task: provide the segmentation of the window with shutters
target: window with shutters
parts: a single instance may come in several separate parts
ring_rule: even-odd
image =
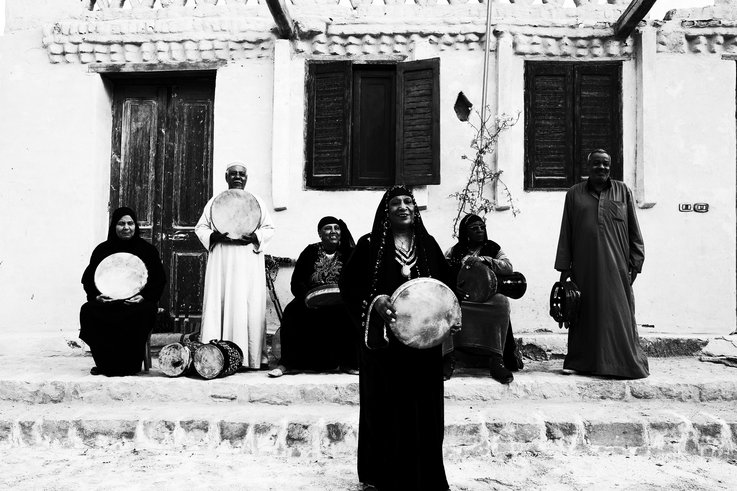
[[[525,65],[525,190],[559,190],[566,189],[587,177],[586,157],[593,149],[602,148],[610,153],[612,161],[611,176],[616,179],[622,180],[622,142],[621,63],[555,62],[528,61]]]
[[[419,61],[388,64],[357,64],[350,61],[328,62],[314,62],[309,64],[307,84],[306,185],[313,188],[346,188],[386,186],[398,183],[409,185],[440,184],[439,145],[439,58]]]

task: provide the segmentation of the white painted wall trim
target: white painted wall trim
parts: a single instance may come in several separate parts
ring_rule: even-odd
[[[289,141],[290,131],[290,104],[291,96],[290,83],[291,79],[290,75],[291,45],[289,40],[275,40],[274,51],[274,81],[272,131],[272,197],[274,209],[278,211],[286,210],[288,205],[289,185],[289,160],[290,146],[285,143]]]
[[[651,27],[645,27],[640,30],[636,37],[636,84],[637,90],[636,101],[636,130],[635,169],[635,197],[638,207],[645,209],[652,208],[657,203],[657,189],[656,185],[657,165],[658,160],[657,151],[658,142],[656,136],[658,128],[657,109],[655,59],[657,47],[656,42],[656,30]]]

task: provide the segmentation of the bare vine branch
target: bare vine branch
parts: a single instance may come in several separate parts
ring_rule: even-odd
[[[448,197],[455,198],[458,202],[458,210],[453,222],[454,238],[458,233],[457,227],[463,216],[469,213],[484,216],[498,207],[498,202],[484,195],[486,187],[501,184],[507,202],[514,216],[521,212],[515,205],[512,195],[508,187],[500,178],[503,170],[493,171],[486,161],[486,157],[494,152],[500,133],[515,125],[519,121],[520,113],[515,116],[503,114],[496,118],[493,125],[489,125],[489,117],[477,127],[471,121],[467,122],[475,131],[476,135],[472,140],[470,146],[475,152],[472,158],[467,155],[462,155],[462,159],[471,161],[471,165],[465,186],[461,191],[453,193]],[[476,111],[479,121],[481,118],[480,114]]]

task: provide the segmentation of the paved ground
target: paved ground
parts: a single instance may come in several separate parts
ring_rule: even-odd
[[[266,459],[229,452],[200,451],[174,452],[85,450],[13,448],[0,450],[0,487],[7,489],[59,490],[98,489],[112,490],[221,489],[233,488],[251,491],[273,490],[360,491],[353,460],[287,460],[272,458]],[[733,489],[737,480],[737,461],[696,457],[627,457],[619,455],[600,455],[528,454],[498,456],[490,460],[445,464],[452,491],[511,490],[667,490],[672,491]]]

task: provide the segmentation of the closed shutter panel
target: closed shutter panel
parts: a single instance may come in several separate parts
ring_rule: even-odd
[[[573,183],[573,176],[571,163],[573,155],[573,137],[571,88],[572,76],[571,65],[564,63],[545,63],[527,62],[526,69],[525,111],[526,132],[525,189],[565,189]]]
[[[350,113],[351,63],[347,61],[310,65],[307,87],[308,95],[308,128],[306,142],[306,177],[307,185],[312,187],[345,186],[349,183],[349,163],[350,147],[349,130],[351,118]]]
[[[440,184],[440,176],[439,71],[439,58],[430,59],[399,64],[397,70],[397,163],[396,180],[397,184],[416,185]]]
[[[576,145],[576,164],[577,182],[588,174],[587,165],[587,154],[593,150],[599,148],[607,150],[612,158],[611,177],[620,181],[623,175],[622,159],[621,88],[621,64],[609,64],[580,64],[575,67],[575,90],[576,110],[575,119],[577,140]]]

